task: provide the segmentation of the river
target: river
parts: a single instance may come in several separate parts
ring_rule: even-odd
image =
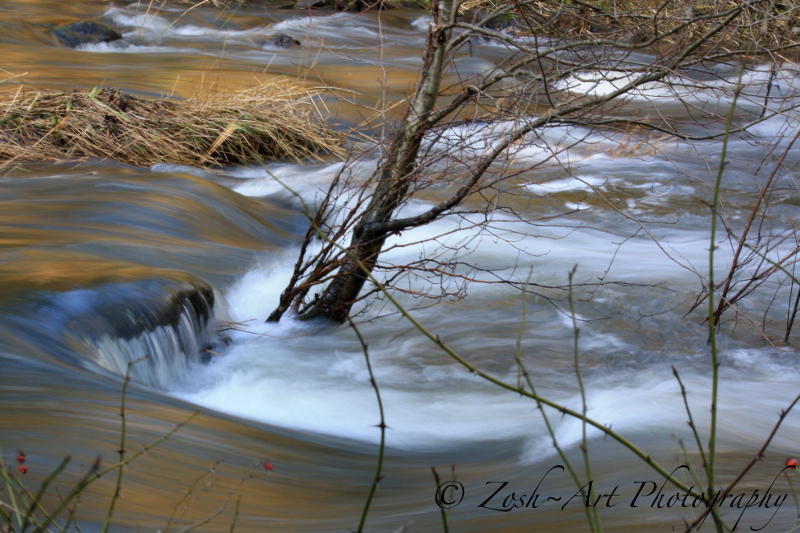
[[[325,329],[285,319],[278,324],[264,324],[290,274],[306,223],[298,201],[275,177],[312,202],[344,163],[332,160],[207,171],[165,164],[143,169],[104,161],[17,166],[0,176],[0,447],[7,462],[22,448],[29,456],[26,483],[33,487],[66,455],[73,456],[62,487],[85,471],[98,454],[110,465],[119,447],[119,395],[127,362],[147,354],[150,359],[134,367],[127,408],[128,449],[135,452],[199,410],[191,422],[127,467],[113,531],[155,531],[201,523],[200,531],[263,531],[348,531],[356,527],[374,475],[379,442],[378,411],[361,347],[350,328]],[[711,372],[702,311],[688,313],[707,276],[711,197],[722,148],[721,138],[688,143],[665,138],[644,146],[633,136],[612,131],[591,132],[577,127],[552,128],[515,156],[521,170],[558,153],[560,163],[519,173],[516,208],[531,225],[494,220],[490,232],[452,233],[475,221],[451,217],[395,237],[386,260],[409,263],[433,246],[504,276],[541,284],[524,302],[518,290],[503,284],[474,284],[463,299],[419,306],[413,314],[476,366],[515,384],[517,341],[540,394],[580,410],[573,358],[573,326],[563,287],[574,264],[580,361],[590,416],[617,431],[671,469],[698,460],[673,367],[680,371],[700,432],[708,430]],[[400,9],[379,14],[307,13],[257,6],[226,11],[103,1],[7,0],[0,5],[2,75],[11,91],[19,85],[58,89],[111,86],[142,95],[187,97],[205,83],[235,89],[281,76],[341,90],[324,99],[326,115],[348,125],[362,122],[366,108],[399,102],[415,82],[427,20],[420,10]],[[574,483],[554,466],[561,464],[534,403],[469,374],[384,304],[373,307],[361,324],[386,409],[386,462],[366,531],[439,531],[442,525],[431,468],[464,484],[465,500],[449,512],[450,531],[588,531]],[[720,332],[719,477],[730,481],[759,448],[779,415],[798,392],[797,333],[780,343],[793,287],[777,275],[729,316]],[[697,515],[697,509],[675,506],[662,510],[647,493],[658,476],[618,443],[589,431],[595,490],[602,494],[618,486],[619,498],[600,512],[607,531],[669,531]],[[731,139],[721,195],[734,234],[798,124],[796,116],[776,116]],[[658,86],[648,87],[613,112],[628,118],[656,112],[692,132],[721,126],[708,112],[726,112],[737,70],[720,67],[712,89],[673,94]],[[793,150],[786,159],[761,228],[797,233],[799,152]],[[764,492],[798,447],[800,413],[792,412],[740,490]],[[97,17],[123,31],[124,41],[66,50],[55,46],[46,31],[52,24]],[[113,489],[113,476],[105,476],[83,496],[76,514],[83,531],[99,530]],[[447,81],[487,71],[509,53],[498,43],[478,42],[459,58]],[[781,532],[794,525],[797,513],[791,497],[779,508],[747,509],[740,526]],[[571,459],[580,462],[581,423],[550,411],[555,435]],[[190,291],[198,278],[214,288],[200,303],[183,301],[164,326],[165,295]],[[503,496],[531,492],[544,476],[538,493],[563,499],[536,508],[501,510]],[[747,73],[756,93],[738,102],[743,114],[753,113],[770,72],[761,66]],[[798,72],[787,65],[774,82],[783,95],[798,100]],[[720,229],[716,264],[721,277],[732,255],[732,246]],[[271,47],[266,39],[282,31],[304,43],[293,50]],[[367,176],[377,160],[368,150],[351,171]],[[779,476],[771,492],[787,494],[786,480]],[[233,322],[221,341],[213,328]],[[214,354],[201,359],[196,353],[209,346]],[[432,199],[421,198],[408,209],[423,207]],[[204,312],[214,303],[208,331]],[[722,513],[736,522],[737,508]]]

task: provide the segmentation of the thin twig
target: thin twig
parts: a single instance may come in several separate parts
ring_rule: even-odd
[[[382,470],[384,458],[385,447],[386,427],[384,409],[379,387],[375,379],[369,355],[368,346],[358,327],[353,320],[348,317],[348,322],[358,338],[362,348],[370,378],[371,385],[374,390],[379,411],[380,419],[378,426],[380,429],[380,443],[377,462],[376,469],[372,484],[363,509],[361,514],[357,532],[362,533],[372,500],[376,492],[378,484],[383,479]]]
[[[580,330],[577,323],[573,294],[573,283],[574,275],[577,269],[575,264],[568,274],[568,303],[572,328],[573,346],[573,358],[574,370],[578,384],[581,398],[581,413],[585,419],[588,412],[588,406],[586,396],[585,386],[580,369],[579,358],[579,342]],[[593,480],[590,457],[589,456],[587,425],[586,420],[581,420],[582,431],[580,448],[583,459],[585,475],[588,480]],[[590,510],[589,517],[589,524],[593,532],[601,531],[602,527],[596,505],[587,506]],[[590,482],[589,486],[588,501],[594,501],[594,484]],[[581,491],[585,490],[581,487]]]
[[[787,416],[800,400],[800,394],[793,399],[793,400],[786,408],[780,411],[778,419],[761,447],[757,452],[739,473],[735,479],[728,484],[721,492],[717,501],[724,501],[724,499],[746,475],[758,461],[762,460],[771,442]],[[685,532],[688,533],[693,529],[703,522],[714,506],[709,504],[705,511],[693,522],[688,526]]]
[[[444,533],[449,533],[449,528],[447,514],[445,509],[443,506],[439,506],[440,508],[440,514]],[[437,489],[441,486],[441,482],[440,477],[437,471],[434,466],[431,466],[431,469]]]
[[[715,313],[715,299],[714,264],[716,245],[716,235],[722,178],[725,172],[728,144],[730,134],[726,134],[723,139],[721,155],[715,181],[711,209],[711,225],[709,238],[710,242],[708,256],[708,323],[710,351],[712,370],[712,386],[710,404],[710,424],[708,442],[708,460],[706,464],[707,482],[707,494],[710,502],[714,493],[717,427],[719,375],[719,366],[717,336],[717,317]],[[732,125],[739,95],[743,87],[741,81],[743,73],[742,68],[739,73],[739,78],[731,105],[728,112],[725,130],[729,132]],[[718,533],[722,532],[722,525],[718,515],[714,514],[714,520]]]
[[[118,452],[120,459],[120,466],[117,472],[116,482],[115,487],[104,522],[101,529],[101,533],[108,533],[115,507],[121,492],[124,465],[126,441],[126,402],[127,390],[130,380],[130,373],[133,366],[147,359],[147,355],[128,362],[122,386],[120,402],[120,411],[119,415],[121,420],[120,441]]]

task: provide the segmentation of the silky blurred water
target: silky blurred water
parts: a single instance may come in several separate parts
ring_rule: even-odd
[[[355,529],[374,473],[379,437],[377,407],[360,345],[350,328],[323,329],[286,318],[277,324],[264,324],[290,274],[306,224],[297,195],[313,204],[344,164],[333,160],[204,171],[162,164],[146,170],[108,162],[16,166],[0,178],[0,444],[7,462],[18,448],[28,452],[31,487],[70,453],[72,480],[99,455],[110,464],[118,448],[121,377],[130,361],[147,354],[150,360],[135,366],[128,407],[129,449],[136,451],[197,411],[191,422],[128,467],[114,531],[152,531],[204,522],[200,531],[258,531],[339,531]],[[564,288],[573,265],[580,359],[590,416],[622,434],[670,468],[698,460],[673,367],[681,373],[700,432],[709,426],[710,362],[702,311],[688,313],[707,276],[711,190],[723,145],[720,139],[687,143],[664,139],[644,144],[627,134],[561,126],[549,128],[520,148],[511,164],[519,170],[504,200],[528,225],[498,214],[484,231],[455,232],[481,221],[467,216],[447,218],[392,238],[383,260],[397,264],[414,261],[424,252],[453,253],[483,270],[470,274],[488,281],[502,278],[537,284],[525,299],[508,284],[474,284],[462,300],[431,303],[403,295],[419,320],[473,364],[511,383],[517,383],[517,349],[541,394],[580,411],[581,401],[574,370],[573,327]],[[255,5],[234,11],[84,0],[71,3],[13,0],[0,5],[4,87],[13,92],[20,84],[51,88],[110,86],[148,95],[188,96],[207,82],[233,88],[280,76],[342,89],[348,97],[325,100],[326,112],[341,122],[361,123],[363,107],[400,101],[415,80],[427,22],[420,11],[408,10],[360,14],[307,13]],[[561,463],[534,403],[472,376],[379,300],[361,320],[388,422],[385,472],[367,524],[369,531],[435,531],[441,527],[430,467],[465,484],[465,501],[449,513],[451,531],[585,531],[584,510],[577,503],[503,512],[480,506],[503,480],[520,493],[530,492],[547,469]],[[797,349],[778,342],[785,322],[789,287],[784,279],[752,295],[720,331],[719,476],[730,480],[758,449],[779,414],[797,393]],[[693,510],[629,505],[639,482],[658,478],[628,451],[594,431],[588,431],[597,491],[621,487],[621,504],[601,511],[605,526],[614,531],[668,530],[697,515]],[[776,116],[731,139],[721,196],[734,232],[797,126],[796,116]],[[660,114],[689,131],[719,128],[738,74],[721,69],[712,87],[674,95],[657,83],[643,88],[613,112],[623,117]],[[56,47],[46,31],[55,24],[83,18],[99,18],[123,31],[124,41],[69,50]],[[797,227],[797,151],[790,151],[761,225],[775,232]],[[766,488],[796,448],[798,415],[792,412],[742,489]],[[464,158],[480,156],[506,125],[456,126],[435,140],[432,150],[458,145]],[[470,46],[446,81],[484,72],[509,53],[496,42]],[[175,306],[174,326],[159,326],[169,296],[207,283],[213,291],[213,316],[201,316],[187,303]],[[104,518],[113,483],[105,477],[82,499],[77,516],[88,532]],[[580,462],[581,423],[548,410],[555,435],[568,456]],[[544,492],[569,498],[577,490],[565,473],[548,478]],[[774,83],[783,96],[797,99],[797,74],[788,64]],[[737,101],[742,121],[757,113],[763,87]],[[796,513],[789,499],[766,530],[787,530]],[[716,260],[719,275],[731,259],[732,246],[721,229]],[[356,177],[367,178],[378,162],[374,150],[350,168]],[[281,31],[304,43],[289,51],[269,46],[269,37]],[[563,81],[575,92],[614,90],[584,79]],[[419,212],[444,193],[430,190],[404,209]],[[748,510],[743,525],[758,527],[773,510]],[[753,83],[767,84],[769,72],[759,66],[748,75]],[[771,251],[776,256],[795,245],[787,241]],[[409,289],[425,290],[424,282],[411,279]],[[787,491],[781,478],[774,491]]]

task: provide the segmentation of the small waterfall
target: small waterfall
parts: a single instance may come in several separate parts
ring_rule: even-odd
[[[207,362],[213,350],[216,325],[213,314],[214,297],[212,292],[199,290],[195,292],[181,291],[173,296],[169,308],[154,316],[150,314],[136,318],[141,328],[138,333],[130,332],[121,335],[117,332],[111,332],[91,341],[90,346],[94,348],[93,359],[100,367],[120,375],[125,375],[130,362],[147,357],[131,367],[130,376],[137,382],[161,389],[170,389],[187,380],[192,366],[201,362]]]
[[[130,375],[134,381],[158,389],[174,389],[187,382],[192,366],[207,362],[218,340],[214,308],[215,296],[210,286],[197,279],[186,280],[152,279],[117,282],[64,291],[42,291],[26,295],[26,302],[15,309],[15,314],[0,313],[0,331],[11,345],[18,343],[22,346],[39,346],[42,352],[63,364],[82,367],[101,373],[109,372],[122,376],[127,372],[129,362],[145,358],[132,367]]]

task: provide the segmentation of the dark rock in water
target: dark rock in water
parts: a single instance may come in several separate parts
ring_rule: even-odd
[[[281,33],[274,36],[269,40],[269,43],[276,47],[285,48],[290,48],[301,45],[300,41],[297,40],[286,34]]]
[[[300,0],[295,4],[295,8],[303,10],[315,8],[330,8],[341,11],[363,11],[369,9],[390,9],[394,6],[387,0]]]
[[[69,313],[65,328],[72,345],[85,356],[84,366],[94,364],[117,375],[124,375],[128,370],[128,364],[147,355],[147,359],[129,370],[134,381],[165,390],[190,378],[192,364],[209,362],[213,354],[223,349],[216,334],[217,325],[214,316],[214,294],[212,288],[200,280],[175,281],[155,279],[135,282],[106,284],[87,290],[72,291],[57,297]],[[76,298],[83,301],[76,307]]]
[[[333,7],[333,2],[329,0],[301,0],[296,3],[294,7],[297,9],[306,9],[328,7]]]
[[[126,339],[134,338],[156,327],[177,327],[183,315],[194,317],[198,326],[204,326],[212,315],[214,303],[213,290],[207,285],[198,281],[191,283],[167,284],[160,295],[138,300],[131,299],[120,306],[121,302],[111,299],[98,305],[95,310],[101,312],[107,321],[106,326],[111,334],[117,338]],[[123,302],[127,299],[123,296]]]
[[[512,17],[504,16],[506,17],[495,17],[485,24],[485,27],[490,30],[499,31],[511,30],[518,26],[517,21]]]
[[[64,291],[45,290],[27,293],[23,299],[13,303],[14,315],[6,315],[0,311],[0,340],[6,350],[3,332],[14,331],[12,341],[21,347],[38,346],[57,361],[105,373],[125,375],[131,362],[138,361],[130,370],[132,379],[148,386],[166,389],[191,378],[191,366],[209,361],[212,355],[224,349],[224,340],[218,336],[214,308],[214,295],[212,287],[201,280],[182,275],[186,279],[155,278],[93,284]]]
[[[104,42],[109,42],[122,39],[122,35],[113,29],[101,23],[93,21],[80,21],[58,26],[50,31],[60,45],[73,48],[86,44],[92,44]]]

